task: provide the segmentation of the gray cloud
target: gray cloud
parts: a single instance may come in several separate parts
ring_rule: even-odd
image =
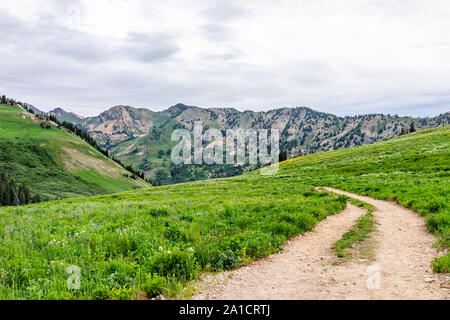
[[[24,49],[47,54],[47,55],[54,54],[58,56],[64,56],[80,62],[105,62],[116,59],[128,59],[146,63],[152,62],[167,58],[175,54],[179,49],[170,35],[159,33],[150,34],[134,32],[129,32],[125,40],[121,40],[101,37],[74,30],[57,24],[53,17],[48,17],[41,19],[40,23],[36,26],[25,21],[18,21],[3,10],[0,13],[0,29],[8,31],[0,34],[0,40],[19,49]]]
[[[214,1],[209,2],[209,7],[203,11],[203,14],[213,21],[220,22],[226,22],[238,18],[242,17],[251,12],[247,9],[231,1],[214,0]]]
[[[168,58],[179,52],[179,47],[175,43],[171,36],[161,33],[151,34],[147,34],[134,32],[130,32],[124,45],[119,50],[120,53],[127,54],[142,62],[151,62]]]
[[[231,34],[227,27],[224,26],[220,24],[215,23],[211,23],[203,26],[202,29],[206,38],[213,41],[222,41],[229,40],[231,36]]]
[[[0,6],[0,93],[31,103],[44,110],[59,106],[84,115],[97,114],[110,106],[126,104],[160,110],[179,102],[208,107],[230,106],[239,109],[263,110],[278,107],[310,106],[318,110],[342,115],[380,112],[410,115],[434,115],[450,110],[450,22],[445,17],[450,10],[445,1],[437,0],[432,8],[423,1],[415,0],[408,7],[389,1],[341,1],[338,6],[334,1],[281,1],[276,4],[269,0],[254,1],[198,1],[195,6],[176,1],[145,3],[145,12],[140,1],[110,1],[101,12],[92,3],[76,1],[42,1],[40,11],[19,7],[18,1],[6,0]]]

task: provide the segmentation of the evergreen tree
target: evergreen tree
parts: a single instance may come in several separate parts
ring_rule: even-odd
[[[413,121],[410,126],[410,128],[409,132],[412,133],[416,131],[415,126]]]
[[[281,150],[279,154],[279,162],[281,162],[287,160],[287,151],[285,150]]]
[[[405,135],[406,133],[405,129],[403,128],[401,128],[400,136],[401,135]]]
[[[10,183],[10,205],[19,205],[19,200],[17,195],[17,191],[16,185],[14,180],[11,180]]]
[[[29,190],[25,185],[24,187],[24,191],[25,195],[24,193],[25,204],[29,204],[31,201],[31,195]]]
[[[21,205],[25,205],[29,203],[30,201],[30,193],[27,187],[23,184],[22,184],[19,189],[18,194],[19,201]]]
[[[1,97],[1,102],[2,104],[6,104],[6,97],[7,96],[3,95]]]
[[[10,185],[7,183],[6,183],[3,189],[2,201],[2,205],[5,206],[9,206],[11,203],[11,196]]]
[[[19,187],[18,194],[17,194],[20,204],[26,204],[25,195],[24,185],[23,184]]]
[[[35,203],[40,203],[41,201],[40,195],[38,194],[37,194],[33,197],[32,202]]]

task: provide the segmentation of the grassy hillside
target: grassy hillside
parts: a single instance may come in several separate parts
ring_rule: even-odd
[[[124,191],[148,186],[145,182],[128,178],[132,175],[113,161],[109,159],[78,137],[46,121],[39,120],[33,115],[18,107],[7,105],[0,105],[0,172],[4,172],[9,178],[14,178],[16,182],[26,184],[33,194],[38,193],[45,198],[53,199],[85,195],[89,196]]]
[[[229,269],[276,251],[283,242],[290,237],[313,228],[319,220],[341,211],[345,206],[346,197],[317,192],[313,186],[326,185],[380,198],[393,199],[426,215],[429,228],[440,236],[442,248],[448,244],[450,214],[449,207],[450,127],[448,126],[396,138],[372,145],[305,156],[283,162],[277,175],[264,177],[257,171],[233,178],[195,182],[90,198],[70,199],[17,208],[0,208],[0,298],[30,298],[127,299],[160,294],[173,295],[203,270]],[[67,268],[72,265],[81,267],[81,290],[67,290]],[[442,267],[448,262],[448,256],[440,262]]]
[[[450,243],[450,203],[449,199],[450,189],[448,183],[450,176],[450,126],[433,129],[426,130],[374,144],[360,147],[321,153],[288,160],[282,166],[286,177],[302,177],[305,184],[310,184],[335,187],[363,195],[367,195],[380,199],[393,200],[426,216],[428,230],[438,236],[437,247],[446,251]],[[450,257],[448,253],[444,258],[436,259],[433,263],[433,269],[438,272],[450,272]]]

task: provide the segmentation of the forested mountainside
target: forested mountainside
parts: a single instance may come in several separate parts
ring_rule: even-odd
[[[230,165],[196,166],[174,166],[170,159],[171,149],[176,143],[170,141],[172,131],[177,128],[192,129],[195,121],[202,121],[204,128],[217,128],[223,131],[234,128],[276,129],[280,131],[280,148],[288,151],[288,158],[318,152],[339,149],[377,142],[400,134],[403,129],[407,131],[413,122],[416,129],[422,129],[439,126],[449,123],[450,112],[431,118],[415,118],[392,115],[375,114],[341,117],[326,113],[318,112],[306,107],[284,108],[263,112],[246,111],[241,112],[231,108],[213,108],[207,109],[179,104],[168,109],[160,112],[126,106],[116,106],[94,117],[82,117],[59,108],[52,111],[59,119],[76,123],[92,134],[94,138],[114,156],[124,163],[133,165],[135,169],[145,171],[147,177],[157,184],[165,184],[209,178],[230,176],[245,172],[251,168],[247,166],[239,167]]]
[[[0,104],[0,177],[0,205],[23,204],[69,197],[99,195],[135,189],[149,186],[149,184],[125,169],[83,139],[66,128],[48,120],[44,115],[36,114],[33,109],[16,104]]]

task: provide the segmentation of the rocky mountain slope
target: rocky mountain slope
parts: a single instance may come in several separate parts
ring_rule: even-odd
[[[262,112],[247,111],[241,112],[231,108],[212,108],[206,109],[182,104],[178,104],[166,110],[158,112],[126,106],[116,106],[94,117],[84,118],[57,108],[51,112],[61,119],[67,119],[79,125],[91,133],[110,153],[126,164],[130,164],[145,172],[158,183],[178,182],[204,178],[219,177],[241,173],[249,168],[229,166],[192,166],[180,168],[173,165],[170,160],[170,152],[175,143],[170,141],[171,132],[177,128],[192,129],[195,121],[202,121],[204,128],[217,128],[221,130],[237,128],[246,129],[278,129],[280,133],[280,148],[288,151],[288,156],[293,157],[323,151],[345,148],[377,142],[400,134],[402,128],[406,130],[413,121],[417,130],[448,124],[450,119],[450,112],[431,118],[414,118],[391,115],[375,114],[341,117],[326,113],[318,112],[306,107],[283,108]]]

